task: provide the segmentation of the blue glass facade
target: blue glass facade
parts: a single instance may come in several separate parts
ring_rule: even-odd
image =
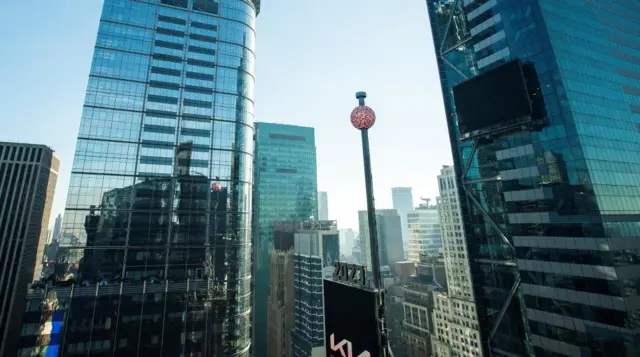
[[[471,262],[474,288],[485,351],[493,356],[640,356],[638,329],[640,322],[640,200],[640,18],[640,3],[634,0],[610,2],[571,0],[427,0],[450,135]],[[465,140],[461,137],[452,94],[452,86],[515,59],[534,65],[546,108],[545,126],[538,130],[518,130],[482,139]]]
[[[93,59],[79,131],[55,273],[30,289],[20,345],[23,356],[248,356],[251,342],[251,203],[252,199],[254,50],[256,5],[245,0],[105,0]]]
[[[270,253],[274,243],[274,223],[281,221],[295,222],[308,220],[312,217],[317,217],[317,178],[314,128],[268,123],[256,123],[254,215],[254,311],[254,346],[261,346],[265,348],[254,348],[254,357],[262,357],[267,355],[268,337],[267,308],[270,286]]]

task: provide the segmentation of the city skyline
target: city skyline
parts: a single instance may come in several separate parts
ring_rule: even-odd
[[[358,211],[366,208],[362,171],[360,138],[349,122],[349,114],[353,107],[353,92],[364,89],[370,94],[367,101],[379,116],[376,126],[370,131],[375,194],[377,208],[393,208],[390,187],[401,186],[413,187],[414,196],[436,197],[438,191],[435,182],[439,167],[452,162],[446,131],[446,124],[424,2],[410,2],[401,7],[389,7],[388,2],[356,0],[340,4],[341,12],[332,13],[330,23],[316,16],[327,11],[324,4],[290,1],[274,3],[265,0],[256,24],[261,37],[257,44],[256,83],[256,120],[315,127],[318,152],[318,187],[330,195],[330,215],[344,228],[358,229]],[[55,3],[3,2],[0,6],[0,28],[5,33],[16,33],[0,40],[6,50],[14,54],[0,70],[7,83],[15,83],[12,87],[1,87],[0,103],[5,109],[6,118],[21,118],[15,125],[11,123],[0,132],[0,140],[40,143],[50,145],[61,158],[61,172],[51,217],[63,212],[75,146],[74,140],[79,128],[84,93],[101,11],[101,0],[76,3]],[[381,58],[378,54],[382,39],[386,51],[404,54],[399,59]],[[378,68],[392,65],[394,74],[379,73]],[[27,21],[33,25],[19,33],[14,31]],[[302,27],[308,30],[298,35],[288,29]],[[432,132],[432,137],[425,143],[421,131]],[[369,35],[352,37],[343,35],[361,32]],[[30,96],[22,98],[12,93],[29,92]],[[288,51],[290,43],[297,43],[297,51]],[[25,121],[32,128],[27,132],[21,126]],[[383,26],[389,19],[398,26]],[[417,154],[425,150],[433,152],[426,156]],[[308,76],[292,76],[293,73],[308,73]],[[400,177],[392,173],[398,171],[407,173]],[[423,104],[406,106],[406,101]],[[32,100],[40,101],[43,105],[32,105]],[[283,63],[280,53],[288,53]],[[47,61],[32,61],[46,56]],[[408,41],[394,41],[402,37]],[[354,22],[354,16],[363,20]]]
[[[0,141],[0,292],[0,352],[1,356],[51,356],[323,357],[337,353],[407,357],[557,357],[561,356],[624,357],[640,356],[640,138],[640,2],[636,0],[597,1],[569,0],[424,0],[395,6],[381,0],[348,0],[333,8],[317,2],[261,0],[101,0],[85,4],[15,2],[0,5],[0,43],[8,52],[2,66]],[[360,105],[349,116],[355,92]]]

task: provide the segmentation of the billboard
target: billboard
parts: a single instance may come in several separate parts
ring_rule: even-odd
[[[341,282],[324,279],[324,286],[325,345],[326,345],[326,357],[381,357],[377,315],[377,294],[373,291],[345,284]]]
[[[532,113],[532,109],[526,81],[520,60],[515,60],[481,74],[453,87],[453,92],[460,132],[463,133],[486,128],[493,125],[514,120]]]

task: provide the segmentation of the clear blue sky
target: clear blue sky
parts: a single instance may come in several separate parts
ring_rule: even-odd
[[[370,135],[376,204],[378,208],[391,208],[391,186],[409,186],[414,188],[414,198],[417,202],[420,195],[433,198],[437,195],[436,177],[442,165],[452,162],[425,0],[338,0],[322,1],[300,0],[262,0],[262,10],[257,22],[256,120],[316,127],[316,136],[319,189],[329,193],[329,215],[342,228],[358,228],[357,210],[366,208],[360,139],[359,133],[350,126],[349,113],[357,103],[353,93],[360,90],[368,91],[367,103],[377,112],[377,122]],[[3,55],[0,61],[0,140],[21,141],[46,144],[56,150],[62,161],[52,216],[63,211],[89,70],[102,4],[101,0],[37,0],[33,1],[0,1],[0,45]]]

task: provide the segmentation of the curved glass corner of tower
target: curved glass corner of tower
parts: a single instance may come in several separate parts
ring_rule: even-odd
[[[45,300],[43,315],[25,324],[49,321],[50,344],[44,346],[21,345],[22,349],[48,350],[47,356],[86,354],[101,356],[248,356],[250,347],[251,307],[251,209],[254,118],[255,2],[240,0],[105,0],[99,27],[76,148],[66,206],[63,231],[55,266],[48,273],[48,287],[42,290]]]

